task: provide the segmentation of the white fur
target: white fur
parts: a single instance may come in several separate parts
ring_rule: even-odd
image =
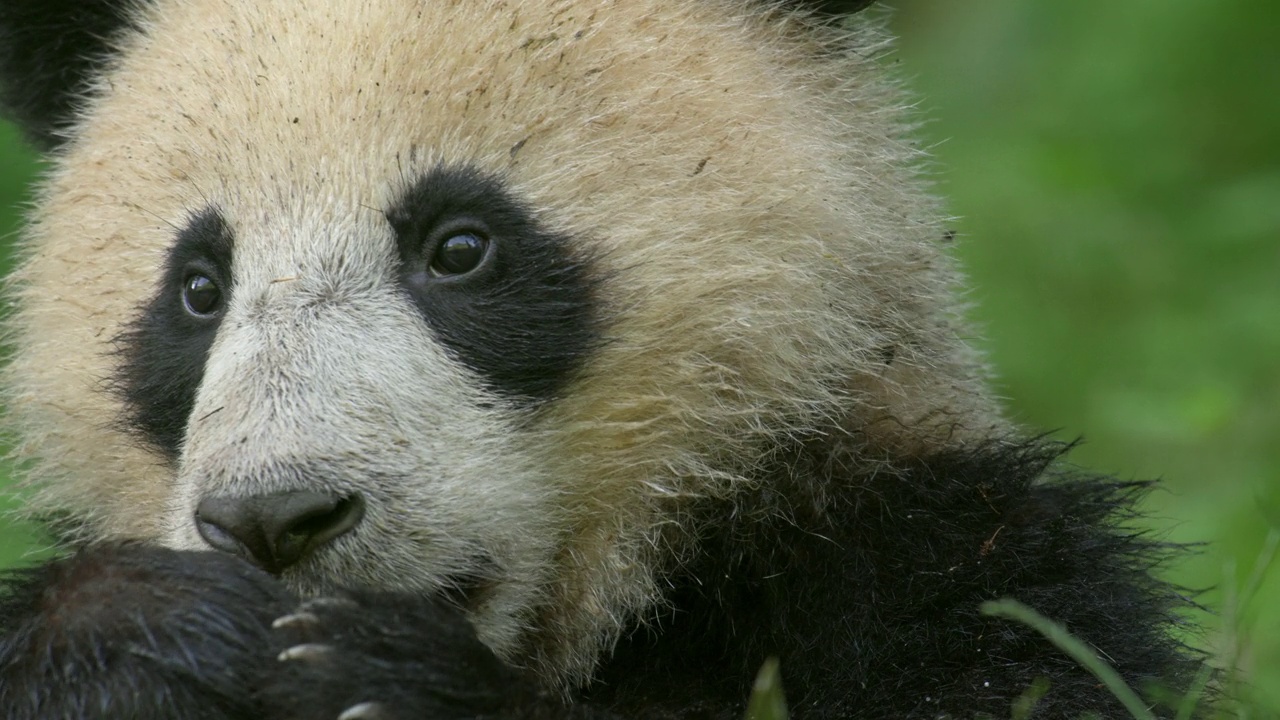
[[[683,553],[697,551],[680,510],[689,498],[746,492],[765,453],[787,439],[841,427],[865,438],[867,457],[923,452],[998,433],[1004,425],[955,310],[953,270],[938,248],[939,215],[913,170],[919,155],[904,139],[903,104],[877,58],[885,44],[874,24],[822,29],[754,2],[665,0],[381,1],[158,0],[143,18],[144,34],[128,36],[44,187],[14,291],[19,309],[8,325],[20,352],[7,375],[10,402],[40,508],[70,510],[94,537],[147,537],[181,547],[203,547],[192,525],[193,504],[210,493],[270,491],[303,482],[322,489],[368,493],[370,509],[359,529],[285,575],[297,588],[315,593],[342,579],[430,591],[481,553],[496,561],[497,589],[472,613],[486,642],[563,683],[582,681],[622,627],[661,602],[656,579]],[[394,284],[394,238],[381,212],[414,178],[440,162],[473,164],[503,179],[546,225],[577,239],[600,273],[607,339],[563,399],[530,416],[507,406],[445,353]],[[178,468],[171,468],[118,429],[119,401],[101,389],[114,364],[110,343],[153,292],[163,256],[189,212],[218,207],[235,232],[236,296],[218,333]],[[324,470],[299,479],[289,473],[303,464]]]

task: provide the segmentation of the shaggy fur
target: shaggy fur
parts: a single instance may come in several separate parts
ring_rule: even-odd
[[[270,646],[269,622],[294,606],[290,595],[267,574],[231,556],[212,553],[184,553],[139,546],[88,551],[67,560],[9,574],[0,610],[5,635],[0,645],[0,700],[7,718],[247,718],[256,710],[253,695],[247,691],[274,663],[263,649]]]
[[[1049,690],[1036,706],[1036,718],[1073,718],[1086,711],[1117,718],[1126,712],[1097,680],[1029,629],[978,615],[983,600],[1014,595],[1059,620],[1120,668],[1135,687],[1182,687],[1196,665],[1165,632],[1185,600],[1149,573],[1168,549],[1117,523],[1143,485],[1051,469],[1062,447],[1038,442],[1015,447],[987,447],[924,458],[897,472],[860,472],[850,447],[824,439],[800,444],[776,456],[768,475],[770,491],[733,506],[710,502],[698,511],[717,520],[698,557],[668,577],[670,609],[628,635],[570,707],[523,674],[505,667],[476,638],[461,614],[429,596],[351,590],[285,615],[289,595],[278,581],[220,554],[167,553],[144,547],[98,550],[20,577],[0,611],[10,635],[0,642],[0,697],[14,719],[95,716],[86,706],[133,718],[335,718],[346,709],[371,700],[404,718],[741,718],[753,674],[766,657],[778,656],[794,717],[807,719],[1008,716],[1012,700],[1043,678]],[[286,663],[272,658],[290,647],[313,649]],[[289,619],[268,631],[272,611]]]
[[[541,713],[547,688],[640,716],[730,716],[762,655],[779,651],[806,717],[971,711],[1004,704],[1038,673],[1085,687],[1050,649],[1017,639],[1006,657],[971,605],[993,594],[1021,595],[1100,638],[1151,638],[1151,656],[1116,649],[1131,677],[1179,675],[1178,653],[1164,637],[1167,592],[1140,567],[1146,546],[1110,529],[1108,511],[1128,508],[1129,493],[1089,482],[1028,485],[1045,467],[1001,414],[959,314],[956,273],[939,246],[941,216],[916,173],[903,99],[880,61],[887,40],[859,2],[768,3],[761,0],[338,0],[283,4],[244,0],[108,0],[79,4],[13,0],[0,9],[0,101],[52,157],[22,248],[7,328],[17,352],[3,380],[19,453],[30,469],[31,507],[77,545],[137,539],[181,551],[228,549],[278,571],[284,593],[314,598],[366,587],[433,608],[445,597],[464,607],[467,624],[431,609],[410,635],[441,631],[447,657],[474,657],[469,630],[502,661],[531,675],[512,713]],[[359,510],[341,535],[281,556],[264,511],[304,496]],[[376,642],[354,654],[387,671],[381,682],[346,665],[262,696],[305,698],[338,677],[358,678],[416,715],[434,683],[389,683],[416,661]],[[441,275],[436,259],[447,240],[483,237],[487,250],[473,271]],[[1000,562],[971,555],[1022,527],[1030,544]],[[988,500],[990,518],[963,509],[1007,476],[1022,484]],[[698,616],[706,636],[692,647],[662,629]],[[185,292],[195,281],[218,301],[194,313]],[[990,685],[955,685],[991,667],[979,651],[999,654]],[[383,600],[370,600],[371,627],[390,632]],[[1083,689],[1060,707],[1091,707],[1103,700]],[[143,563],[132,550],[106,551],[103,562]],[[666,640],[660,653],[635,650],[651,632]]]

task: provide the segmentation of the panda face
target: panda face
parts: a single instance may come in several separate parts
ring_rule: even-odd
[[[477,2],[331,0],[299,7],[245,0],[146,2],[104,66],[47,179],[14,290],[19,308],[8,327],[22,349],[5,380],[41,507],[57,509],[84,538],[140,537],[200,550],[228,542],[208,521],[218,503],[296,493],[334,499],[321,514],[342,531],[277,570],[293,587],[309,594],[341,582],[461,595],[486,642],[559,678],[585,677],[619,630],[660,601],[659,580],[697,538],[690,505],[754,488],[754,469],[779,446],[839,425],[881,451],[917,452],[991,433],[1002,422],[953,313],[951,268],[937,250],[938,215],[910,172],[916,154],[898,138],[897,93],[864,51],[881,40],[874,26],[858,26],[846,52],[841,29],[808,27],[757,4],[660,0]]]
[[[281,571],[312,592],[333,579],[434,591],[467,584],[478,610],[529,607],[555,547],[547,541],[563,523],[534,453],[521,448],[522,427],[562,388],[594,341],[590,269],[573,256],[569,239],[545,231],[495,182],[470,171],[437,167],[408,186],[382,216],[357,208],[352,228],[317,224],[298,212],[282,224],[237,229],[215,209],[192,217],[171,246],[161,286],[121,343],[120,393],[138,434],[177,465],[167,543],[184,548],[207,548],[208,537],[198,531],[201,504],[215,498],[252,498],[303,490],[351,499],[364,509],[360,524],[325,550]],[[499,648],[514,638],[515,625],[494,638],[498,620],[484,624]],[[273,238],[273,244],[255,246],[250,237]]]
[[[120,342],[119,393],[137,434],[176,465],[165,543],[184,549],[222,545],[210,533],[210,502],[264,498],[302,491],[327,495],[359,506],[361,517],[322,550],[281,561],[274,549],[249,555],[311,593],[336,580],[422,591],[464,590],[492,645],[508,651],[549,567],[561,512],[552,501],[552,485],[522,438],[521,426],[562,387],[592,341],[590,279],[564,239],[544,231],[493,182],[467,171],[436,168],[409,186],[382,217],[319,225],[299,211],[283,223],[260,225],[227,221],[235,210],[208,210],[192,217],[171,246],[160,288]],[[251,544],[260,519],[234,538]],[[214,530],[230,526],[220,517]]]

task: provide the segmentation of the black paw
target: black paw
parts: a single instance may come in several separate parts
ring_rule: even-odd
[[[56,718],[130,718],[134,720],[211,718],[237,720],[260,717],[246,689],[272,666],[263,649],[270,643],[269,621],[297,601],[275,578],[231,556],[215,553],[181,552],[135,544],[97,546],[34,568],[11,572],[0,581],[0,706],[9,720]]]
[[[271,624],[276,663],[259,695],[268,717],[292,720],[404,720],[503,717],[505,709],[518,701],[522,680],[476,638],[473,628],[460,611],[438,600],[392,593],[352,592],[339,596],[306,601]]]

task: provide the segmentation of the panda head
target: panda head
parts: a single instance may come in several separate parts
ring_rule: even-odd
[[[885,41],[874,20],[830,18],[866,3],[778,4],[745,0],[694,0],[267,3],[256,0],[15,1],[0,9],[4,103],[52,159],[23,243],[8,329],[17,352],[4,381],[20,454],[29,464],[32,506],[82,539],[147,538],[180,548],[241,551],[305,593],[342,583],[455,594],[492,648],[567,683],[584,677],[618,632],[662,603],[662,577],[697,547],[697,503],[757,491],[761,468],[778,449],[827,432],[849,435],[869,460],[928,452],[1004,431],[978,359],[962,341],[951,265],[938,249],[940,215],[913,169],[920,157],[903,136],[903,102],[877,57]]]

